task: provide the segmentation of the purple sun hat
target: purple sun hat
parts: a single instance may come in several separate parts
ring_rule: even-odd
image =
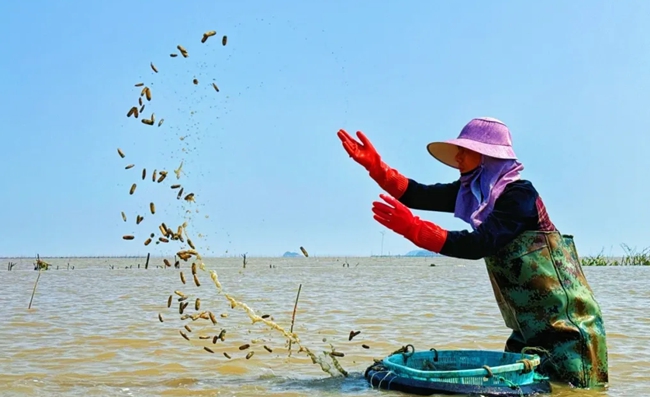
[[[459,146],[474,151],[486,156],[501,159],[511,159],[516,160],[517,158],[512,147],[512,140],[510,132],[507,126],[501,121],[494,118],[486,117],[480,117],[472,120],[464,127],[457,138],[442,142],[432,142],[427,145],[427,150],[434,158],[451,167],[459,168],[455,158]]]

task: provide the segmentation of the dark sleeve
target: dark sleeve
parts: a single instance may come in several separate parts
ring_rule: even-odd
[[[510,183],[501,195],[496,201],[492,212],[474,232],[465,231],[449,231],[446,241],[440,253],[447,256],[465,259],[480,259],[494,254],[500,249],[512,241],[524,231],[537,229],[538,215],[536,203],[538,193],[530,182],[521,180]]]
[[[452,183],[441,183],[430,185],[421,184],[409,178],[407,188],[405,192],[399,200],[403,204],[412,209],[454,213],[456,199],[460,186],[460,181],[458,180]]]

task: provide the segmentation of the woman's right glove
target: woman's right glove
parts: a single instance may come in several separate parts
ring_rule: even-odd
[[[376,181],[380,187],[392,196],[398,199],[403,195],[408,186],[408,179],[396,170],[391,168],[381,160],[380,156],[368,139],[362,132],[357,131],[357,135],[361,143],[352,138],[346,131],[341,129],[337,134],[342,143],[345,150],[354,160],[365,168],[369,173],[372,179]]]

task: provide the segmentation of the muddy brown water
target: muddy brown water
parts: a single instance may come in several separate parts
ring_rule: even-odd
[[[3,259],[4,270],[0,271],[0,396],[400,396],[400,393],[371,390],[361,375],[373,358],[382,358],[405,344],[413,344],[417,349],[501,349],[509,333],[504,326],[492,294],[483,262],[463,261],[448,258],[249,258],[246,270],[241,268],[241,258],[206,259],[207,269],[216,269],[225,290],[261,314],[270,314],[277,323],[289,329],[297,286],[303,284],[294,330],[304,345],[317,354],[331,347],[345,353],[340,364],[351,374],[346,378],[329,376],[294,347],[289,359],[285,339],[262,324],[253,324],[241,309],[234,309],[218,294],[207,273],[199,272],[201,287],[195,287],[187,263],[181,269],[188,275],[186,285],[181,284],[178,270],[154,268],[163,261],[152,258],[150,270],[136,269],[143,259],[77,258],[47,260],[60,269],[42,273],[31,310],[26,310],[37,273],[31,269],[31,260]],[[590,267],[584,269],[605,313],[610,359],[610,388],[605,392],[572,390],[555,384],[554,396],[645,396],[650,385],[650,267]],[[204,320],[180,321],[176,296],[170,310],[166,299],[176,288],[191,296],[187,312],[194,313],[194,297],[201,297],[201,310],[212,310],[217,315],[218,326]],[[198,335],[216,335],[222,327],[227,330],[226,341],[198,340]],[[192,331],[188,342],[179,333],[183,324],[189,321]],[[351,329],[362,332],[349,343],[348,336]],[[19,262],[12,272],[5,269],[8,261]],[[241,351],[237,348],[248,342],[251,348]],[[212,354],[202,349],[207,345],[216,352]],[[247,360],[244,355],[255,350],[254,356]],[[263,344],[273,349],[272,354],[263,349]],[[158,312],[167,320],[160,324]],[[228,359],[221,353],[228,352],[233,359]]]

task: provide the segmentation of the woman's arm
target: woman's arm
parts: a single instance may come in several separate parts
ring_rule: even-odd
[[[402,204],[412,209],[454,213],[455,207],[456,199],[460,186],[460,180],[450,183],[441,183],[429,185],[421,184],[409,178],[406,190],[401,197],[397,197]]]
[[[492,212],[474,232],[465,231],[448,231],[446,239],[440,251],[441,255],[465,259],[480,259],[494,254],[500,249],[512,241],[524,231],[537,229],[538,213],[536,203],[538,193],[529,181],[519,180],[509,184],[496,201]]]

